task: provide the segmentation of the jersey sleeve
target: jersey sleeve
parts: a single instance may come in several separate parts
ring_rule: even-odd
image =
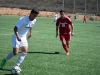
[[[23,19],[24,21],[23,17],[21,18],[20,18],[16,24],[16,25],[19,29],[23,24]]]
[[[59,26],[59,19],[57,19],[56,24],[56,26]]]

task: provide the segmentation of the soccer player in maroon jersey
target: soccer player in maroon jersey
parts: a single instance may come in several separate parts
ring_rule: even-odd
[[[65,51],[66,51],[66,55],[69,55],[69,50],[68,49],[70,45],[71,35],[73,36],[74,34],[74,30],[73,32],[74,27],[72,22],[71,19],[65,16],[65,11],[64,10],[60,10],[60,18],[57,19],[56,26],[56,39],[58,35],[58,29],[59,31],[59,36],[62,43],[62,45]]]
[[[84,15],[83,22],[84,23],[85,22],[86,24],[86,15]]]

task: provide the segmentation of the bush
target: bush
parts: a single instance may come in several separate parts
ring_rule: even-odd
[[[100,16],[100,13],[98,13],[97,16]]]
[[[94,21],[94,18],[92,17],[90,17],[89,20]]]

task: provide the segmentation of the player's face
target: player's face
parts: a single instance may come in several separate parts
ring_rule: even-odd
[[[31,13],[30,14],[30,20],[34,20],[38,15],[39,14]]]
[[[63,12],[60,13],[60,14],[62,18],[64,17],[65,13]]]

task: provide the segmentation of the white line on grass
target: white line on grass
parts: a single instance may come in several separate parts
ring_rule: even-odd
[[[0,36],[12,35],[12,33],[7,33],[9,34],[0,34]]]
[[[1,31],[1,29],[4,30],[11,30],[13,29],[4,28],[0,28]]]

